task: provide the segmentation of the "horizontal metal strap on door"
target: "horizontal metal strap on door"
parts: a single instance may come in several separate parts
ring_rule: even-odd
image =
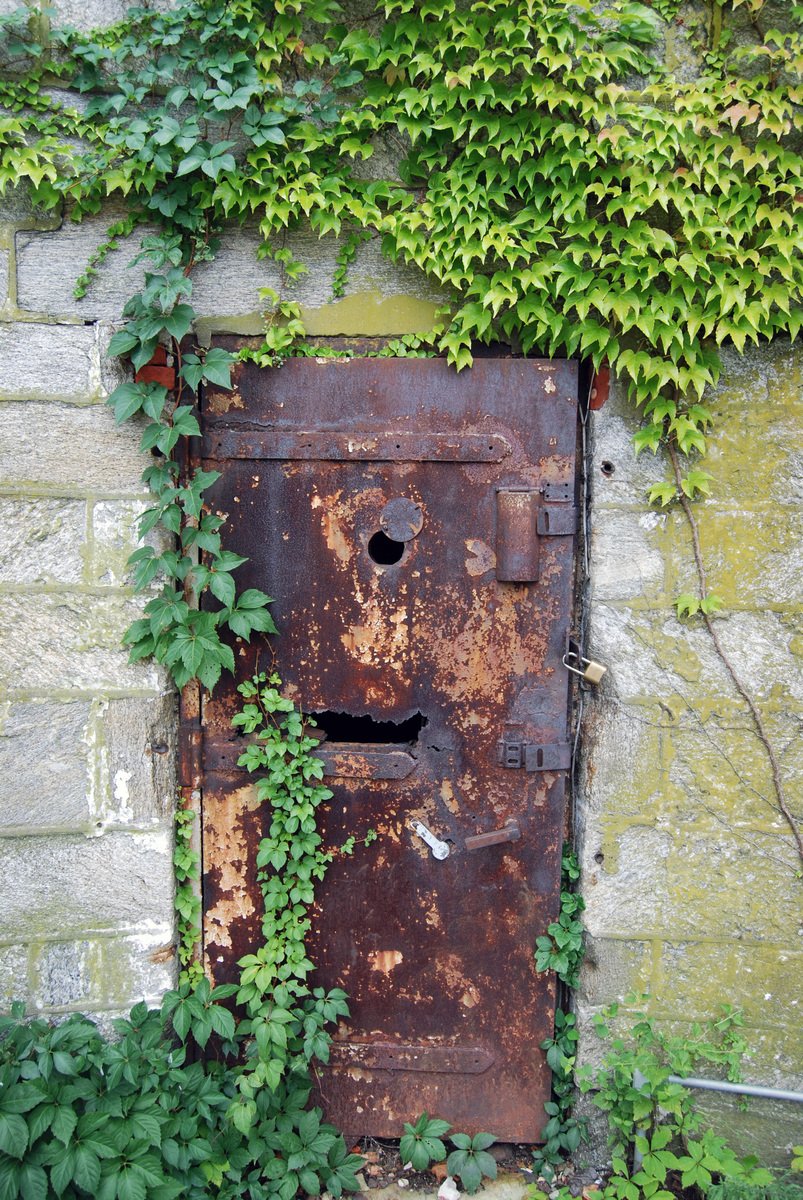
[[[405,1071],[433,1073],[479,1075],[487,1071],[495,1063],[495,1055],[483,1047],[451,1047],[430,1045],[425,1043],[395,1043],[373,1042],[369,1043],[343,1042],[332,1042],[330,1049],[330,1065],[341,1068],[350,1066],[371,1070]]]
[[[568,536],[575,533],[578,523],[578,511],[576,507],[558,503],[543,506],[538,510],[537,525],[537,532],[541,537],[556,536]]]
[[[330,777],[374,779],[404,779],[416,769],[417,761],[409,752],[395,743],[324,743],[313,753],[323,761],[325,776]],[[206,731],[203,743],[204,768],[207,774],[224,775],[245,773],[245,768],[237,765],[238,758],[252,745],[260,744],[256,736],[235,737],[215,735],[210,731]]]
[[[503,437],[496,434],[485,435],[449,433],[354,433],[254,430],[246,432],[209,431],[204,438],[204,457],[220,461],[233,459],[290,461],[295,460],[328,461],[387,461],[500,462],[511,454],[511,444]]]
[[[416,766],[416,759],[408,752],[395,745],[365,744],[341,744],[335,745],[323,745],[313,753],[324,763],[324,776],[335,778],[394,779],[404,779],[412,773]]]

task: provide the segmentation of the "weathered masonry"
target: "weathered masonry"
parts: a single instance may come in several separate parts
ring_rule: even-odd
[[[176,789],[177,702],[162,673],[149,664],[127,665],[120,636],[138,610],[126,561],[135,545],[137,515],[146,507],[137,427],[116,428],[103,399],[117,382],[104,352],[137,279],[133,244],[113,253],[85,300],[73,299],[72,284],[105,234],[106,219],[76,225],[43,215],[18,191],[0,201],[0,995],[54,1016],[81,1009],[105,1022],[143,997],[154,1004],[175,977],[171,817]],[[799,868],[788,833],[773,806],[767,758],[703,628],[676,620],[674,599],[695,586],[692,548],[682,513],[648,507],[644,490],[665,475],[664,464],[631,449],[636,420],[614,383],[610,399],[583,429],[588,508],[580,505],[577,569],[589,578],[584,648],[609,668],[599,688],[584,692],[580,768],[569,804],[582,859],[589,952],[577,1004],[584,1061],[598,1056],[591,1016],[632,991],[648,992],[647,1010],[680,1032],[726,1003],[742,1007],[750,1053],[745,1072],[756,1083],[803,1088],[803,960]],[[328,583],[396,578],[421,563],[440,573],[451,563],[470,591],[429,613],[421,654],[438,652],[425,696],[397,692],[398,673],[359,678],[393,703],[391,731],[370,728],[381,717],[372,700],[367,721],[351,729],[336,716],[353,709],[350,676],[313,694],[305,638],[320,635],[297,624],[280,650],[308,708],[331,716],[328,753],[338,795],[360,794],[361,821],[379,824],[378,797],[397,788],[432,841],[404,827],[373,848],[386,867],[365,889],[390,884],[394,913],[410,901],[406,878],[460,880],[467,866],[480,877],[463,901],[469,942],[501,935],[498,914],[474,906],[488,874],[532,851],[531,813],[550,810],[542,862],[544,908],[505,876],[505,954],[486,971],[489,988],[517,954],[517,980],[533,1013],[545,1013],[552,1001],[548,982],[528,973],[532,932],[552,914],[562,810],[564,695],[554,692],[555,711],[518,739],[507,675],[493,678],[503,695],[472,693],[447,716],[434,668],[450,664],[448,645],[483,645],[473,589],[498,572],[501,547],[494,538],[461,533],[467,493],[440,482],[450,472],[475,472],[494,531],[523,503],[561,512],[575,505],[544,489],[568,482],[571,473],[541,464],[554,449],[532,444],[532,476],[510,473],[497,440],[473,464],[422,457],[339,459],[344,442],[319,441],[328,431],[305,422],[267,461],[241,454],[246,409],[234,406],[208,423],[206,454],[229,463],[231,534],[282,609],[323,597],[322,561],[305,553],[309,576],[271,573],[291,531],[266,520],[265,540],[234,516],[263,495],[266,473],[306,482],[304,538],[346,499],[313,508],[314,482],[329,474],[377,471],[377,496],[353,500],[363,540],[350,543],[332,525]],[[798,343],[725,354],[725,373],[709,400],[718,422],[710,453],[716,495],[695,506],[711,582],[725,603],[719,637],[760,704],[800,816],[803,608],[803,353]],[[344,299],[330,302],[337,244],[299,235],[293,250],[311,269],[293,291],[314,337],[381,338],[428,329],[441,296],[412,270],[387,264],[372,243],[361,246]],[[470,1054],[490,1027],[459,953],[412,975],[407,944],[369,944],[371,905],[358,911],[366,954],[355,968],[322,913],[318,957],[327,973],[347,966],[355,994],[368,980],[396,1020],[407,1016],[394,1008],[397,980],[425,999],[454,984]],[[259,288],[281,286],[276,267],[256,260],[257,231],[228,232],[216,262],[199,268],[192,300],[202,315],[198,338],[256,335],[262,327]],[[210,726],[207,799],[209,913],[226,890],[241,887],[242,916],[207,932],[212,969],[225,971],[250,925],[247,858],[229,885],[215,869],[226,804],[247,805],[226,756],[226,692],[202,714]],[[500,581],[532,593],[531,630],[501,617],[492,630],[502,657],[520,654],[534,674],[547,641],[537,600],[570,536],[544,530],[539,560],[521,568],[541,578]],[[801,1136],[795,1112],[755,1102],[745,1115],[725,1101],[709,1101],[746,1147],[778,1162]],[[461,779],[436,763],[451,752],[448,732],[481,708],[488,723],[464,744],[496,772],[491,807],[474,809]],[[498,365],[487,361],[456,378],[440,364],[392,364],[407,389],[417,370],[440,370],[460,405]],[[486,429],[512,446],[540,432],[520,413]],[[397,1069],[384,1073],[434,1109],[426,1071]],[[92,25],[118,13],[117,0],[98,0],[64,14]],[[435,560],[427,546],[444,485],[447,504]],[[410,1056],[435,1027],[400,1034]],[[553,771],[513,766],[541,749]],[[574,368],[527,366],[543,383]],[[371,658],[373,643],[353,637],[353,655]],[[432,475],[431,491],[409,486],[417,471]],[[298,459],[301,432],[320,439]],[[368,366],[326,367],[335,379]],[[361,624],[353,614],[333,639]]]

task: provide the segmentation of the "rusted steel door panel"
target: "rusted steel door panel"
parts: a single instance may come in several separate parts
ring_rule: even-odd
[[[320,752],[334,797],[321,814],[322,834],[332,849],[375,828],[378,841],[334,860],[316,901],[312,955],[319,983],[347,989],[352,1018],[338,1030],[330,1067],[319,1072],[319,1094],[329,1117],[351,1132],[393,1137],[424,1108],[467,1130],[487,1129],[506,1140],[538,1139],[550,1077],[538,1043],[551,1033],[554,999],[551,980],[533,971],[533,941],[557,915],[566,759],[568,679],[564,666],[572,577],[576,372],[574,364],[485,359],[458,375],[439,360],[290,361],[277,371],[240,367],[233,394],[209,392],[203,399],[204,465],[224,472],[214,491],[214,506],[228,515],[226,546],[251,558],[238,578],[275,596],[276,661],[287,690],[307,712],[329,713]],[[205,945],[209,969],[218,980],[234,977],[237,960],[258,942],[260,910],[253,858],[265,819],[236,760],[242,746],[228,725],[237,706],[234,688],[222,689],[203,708]],[[241,674],[273,662],[265,644],[236,647]]]

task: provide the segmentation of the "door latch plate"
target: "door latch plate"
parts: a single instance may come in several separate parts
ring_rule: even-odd
[[[450,850],[448,843],[440,839],[434,834],[421,822],[417,820],[412,822],[412,828],[415,833],[419,835],[430,848],[434,859],[443,860],[449,856]]]

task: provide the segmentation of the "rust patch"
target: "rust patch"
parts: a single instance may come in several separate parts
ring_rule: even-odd
[[[403,962],[404,956],[402,952],[398,950],[385,950],[381,951],[373,951],[368,957],[372,971],[378,971],[388,976],[391,971]]]
[[[213,826],[206,824],[204,834],[204,854],[206,861],[212,863],[217,883],[217,901],[206,912],[207,941],[222,949],[232,949],[232,927],[244,918],[252,916],[256,911],[256,903],[244,874],[249,855],[254,847],[249,847],[247,834],[242,821],[243,814],[256,811],[260,806],[253,786],[247,786],[228,793],[217,806],[217,820]]]
[[[246,407],[242,397],[235,389],[231,391],[212,391],[207,402],[209,412],[218,415],[223,415],[234,409],[242,409]]]
[[[496,555],[493,549],[483,541],[475,538],[468,538],[465,543],[471,557],[465,560],[466,570],[471,577],[478,577],[494,569],[496,565]]]

